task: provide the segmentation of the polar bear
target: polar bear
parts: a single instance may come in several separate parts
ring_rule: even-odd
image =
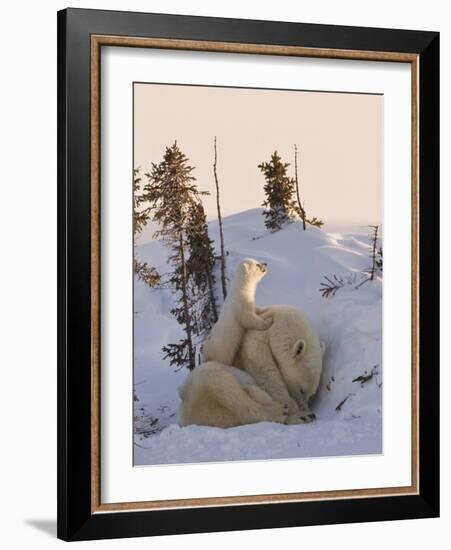
[[[270,307],[262,316],[271,315],[273,320],[271,327],[265,331],[247,331],[243,337],[241,346],[237,354],[233,365],[250,374],[254,379],[257,385],[276,401],[280,403],[288,403],[289,409],[288,424],[304,423],[314,421],[315,415],[309,410],[309,401],[318,389],[322,368],[322,360],[325,349],[324,343],[320,341],[309,321],[295,308],[285,305],[275,305]]]
[[[249,374],[233,367],[214,362],[207,362],[198,366],[188,375],[187,379],[179,390],[182,401],[179,411],[181,426],[193,425],[215,426],[225,428],[265,421],[286,423],[288,415],[288,405],[275,401],[264,391],[256,386],[255,382]]]
[[[260,314],[267,312],[267,308],[257,308],[255,304],[255,294],[257,285],[266,273],[268,266],[248,257],[241,263],[236,272],[225,300],[218,320],[213,327],[203,346],[203,361],[214,361],[227,365],[231,365],[241,342],[245,330],[251,330],[264,331],[272,325],[271,315],[266,315],[266,319],[260,318]]]

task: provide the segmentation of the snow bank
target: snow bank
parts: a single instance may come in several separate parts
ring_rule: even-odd
[[[344,233],[332,233],[312,227],[303,232],[300,223],[293,223],[276,233],[265,232],[260,208],[227,217],[223,220],[226,243],[228,276],[232,275],[240,260],[249,256],[268,263],[269,271],[257,289],[257,303],[262,306],[276,303],[289,304],[302,310],[316,328],[327,347],[319,392],[311,406],[318,419],[313,424],[289,426],[272,423],[262,423],[227,429],[193,426],[181,428],[178,424],[179,387],[189,372],[185,369],[175,372],[163,358],[161,348],[163,344],[177,341],[182,335],[182,331],[170,314],[172,299],[170,290],[152,289],[135,280],[134,373],[135,392],[139,400],[135,402],[135,436],[134,457],[135,465],[278,458],[336,456],[382,453],[382,283],[379,278],[355,289],[356,283],[361,280],[361,272],[370,266],[370,244],[364,228],[354,228]],[[157,268],[161,274],[167,271],[167,251],[159,240],[136,246],[138,258]],[[333,297],[323,298],[318,290],[324,277],[335,274],[355,283],[344,285]],[[218,222],[211,222],[209,226],[211,238],[218,242]]]

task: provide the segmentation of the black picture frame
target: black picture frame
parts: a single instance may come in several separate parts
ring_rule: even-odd
[[[58,11],[58,537],[65,540],[79,540],[222,531],[435,517],[439,516],[439,33],[429,32],[155,14],[76,9]],[[418,297],[419,351],[419,490],[417,495],[407,495],[275,503],[129,511],[98,513],[92,511],[91,366],[92,342],[91,215],[91,40],[92,35],[152,38],[303,47],[347,51],[394,52],[418,55],[419,225],[419,293]]]

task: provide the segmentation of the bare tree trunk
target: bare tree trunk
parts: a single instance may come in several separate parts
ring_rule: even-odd
[[[212,307],[214,319],[215,323],[218,319],[218,314],[217,310],[216,299],[214,293],[214,288],[212,275],[209,265],[207,268],[206,266],[207,274],[207,278],[209,290],[210,300]]]
[[[221,262],[221,278],[223,298],[225,299],[227,294],[226,281],[226,269],[225,262],[224,241],[222,220],[220,207],[219,190],[219,186],[217,174],[217,141],[215,135],[214,142],[214,163],[213,167],[215,180],[216,190],[216,198],[218,217],[220,236]]]
[[[193,347],[192,336],[191,318],[189,312],[187,289],[187,278],[185,257],[183,241],[183,235],[181,231],[179,234],[179,243],[180,257],[182,268],[182,284],[183,306],[185,321],[185,329],[188,343],[189,369],[192,370],[195,368],[195,352]]]
[[[303,225],[303,229],[305,232],[306,228],[306,216],[304,208],[301,202],[299,190],[298,174],[297,159],[297,146],[295,143],[294,147],[295,151],[295,179],[296,189],[297,199],[301,215]]]
[[[371,254],[372,262],[370,280],[374,280],[374,276],[376,271],[376,259],[377,243],[377,239],[378,235],[379,225],[375,225],[373,226],[369,226],[374,230],[373,234],[372,247],[372,256]]]

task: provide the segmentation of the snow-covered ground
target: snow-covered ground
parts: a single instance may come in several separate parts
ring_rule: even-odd
[[[317,420],[310,424],[289,426],[267,422],[226,429],[198,426],[180,427],[178,423],[179,387],[189,372],[186,368],[176,371],[163,358],[161,348],[165,343],[176,342],[183,332],[170,313],[172,302],[171,291],[163,289],[152,289],[135,279],[134,372],[135,391],[138,399],[135,403],[135,436],[134,455],[135,465],[301,457],[339,456],[357,454],[382,453],[382,281],[378,278],[354,289],[362,279],[361,272],[370,267],[370,245],[367,228],[355,228],[337,233],[310,227],[304,232],[299,223],[292,223],[274,234],[265,230],[260,208],[229,216],[224,221],[228,276],[232,275],[239,262],[246,257],[252,257],[268,263],[269,271],[257,289],[257,303],[263,306],[274,304],[289,304],[298,308],[310,319],[327,346],[320,389],[312,404]],[[167,271],[167,250],[158,240],[136,246],[137,257],[163,273]],[[323,276],[342,276],[346,284],[332,297],[324,298],[319,291]],[[218,242],[218,223],[212,221],[209,226],[211,238]],[[355,380],[373,373],[369,380]]]

